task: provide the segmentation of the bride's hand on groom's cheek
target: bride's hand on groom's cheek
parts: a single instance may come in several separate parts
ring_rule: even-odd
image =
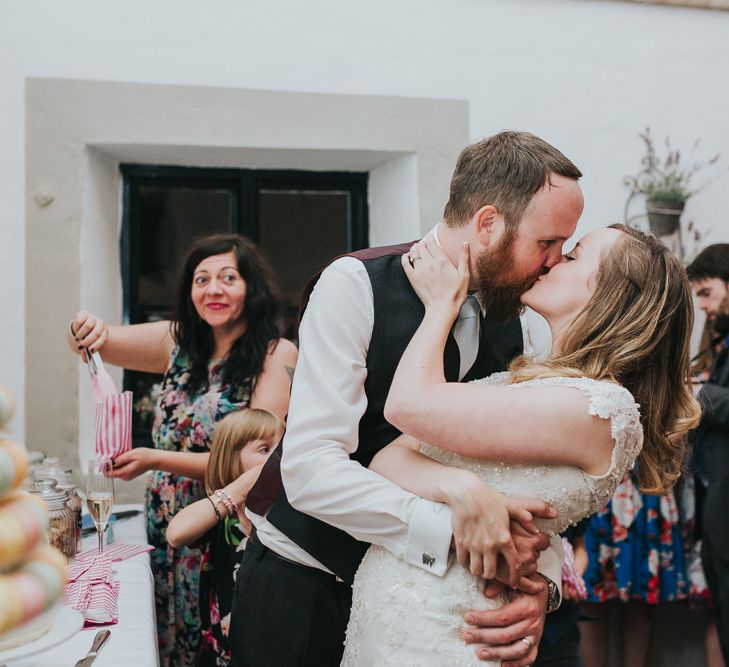
[[[470,252],[468,244],[464,243],[459,252],[458,265],[454,266],[432,237],[428,237],[422,241],[413,245],[409,253],[403,256],[401,262],[404,270],[415,292],[426,307],[438,304],[448,304],[457,313],[466,297],[470,279]]]

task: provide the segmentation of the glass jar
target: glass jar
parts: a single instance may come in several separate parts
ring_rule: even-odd
[[[83,503],[77,491],[77,486],[71,483],[69,484],[59,484],[58,488],[65,492],[68,497],[67,505],[73,513],[74,517],[76,544],[76,553],[81,552],[82,526],[82,517]]]
[[[51,545],[59,549],[69,560],[74,558],[77,552],[76,539],[76,518],[74,513],[68,505],[69,497],[67,493],[59,488],[55,479],[41,479],[34,482],[29,489],[30,493],[38,495],[45,501],[49,509],[49,541]]]
[[[73,481],[73,470],[67,467],[67,464],[56,456],[48,456],[43,462],[35,471],[35,479],[55,479],[58,484],[57,488],[65,492],[68,496],[68,507],[72,511],[75,518],[76,536],[76,552],[81,551],[81,513],[84,504],[78,494],[77,487]]]
[[[35,471],[35,478],[39,480],[44,479],[55,479],[57,482],[57,488],[68,495],[68,505],[75,517],[76,548],[77,552],[81,550],[82,526],[82,516],[83,502],[77,492],[77,487],[74,483],[72,469],[67,467],[65,463],[58,457],[48,457],[43,462],[41,466]]]

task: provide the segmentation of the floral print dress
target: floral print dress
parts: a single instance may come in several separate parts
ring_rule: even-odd
[[[174,549],[168,545],[166,538],[167,525],[176,512],[204,496],[203,482],[161,471],[154,471],[149,478],[146,493],[147,540],[156,548],[150,553],[154,581],[160,663],[162,667],[183,667],[194,664],[201,636],[199,608],[199,587],[201,550],[189,547]],[[172,354],[171,363],[162,381],[152,434],[155,448],[167,451],[201,453],[209,451],[216,423],[229,413],[247,408],[254,383],[235,388],[222,385],[222,361],[210,362],[208,387],[191,395],[186,390],[190,377],[188,356],[176,347]]]
[[[587,602],[604,602],[615,598],[622,601],[641,600],[650,604],[655,604],[686,599],[689,589],[678,510],[673,492],[659,496],[643,495],[638,489],[638,483],[628,472],[621,481],[607,507],[590,517],[584,538],[588,557],[588,566],[584,578],[588,593]]]

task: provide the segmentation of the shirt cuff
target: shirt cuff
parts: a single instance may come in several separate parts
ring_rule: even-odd
[[[451,511],[446,505],[426,500],[420,500],[415,507],[409,525],[407,546],[404,560],[410,564],[442,577],[448,568],[450,547],[452,538]]]
[[[550,547],[541,553],[538,562],[538,573],[549,579],[557,586],[557,590],[559,594],[559,601],[547,610],[549,612],[553,611],[560,606],[562,598],[562,579],[561,575],[563,556],[563,548],[560,536],[553,536],[550,541]]]

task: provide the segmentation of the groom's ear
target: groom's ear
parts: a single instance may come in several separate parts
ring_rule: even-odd
[[[494,236],[498,224],[501,220],[501,216],[498,210],[495,206],[489,204],[481,207],[474,215],[473,219],[476,235],[480,243],[485,247],[489,246]]]

